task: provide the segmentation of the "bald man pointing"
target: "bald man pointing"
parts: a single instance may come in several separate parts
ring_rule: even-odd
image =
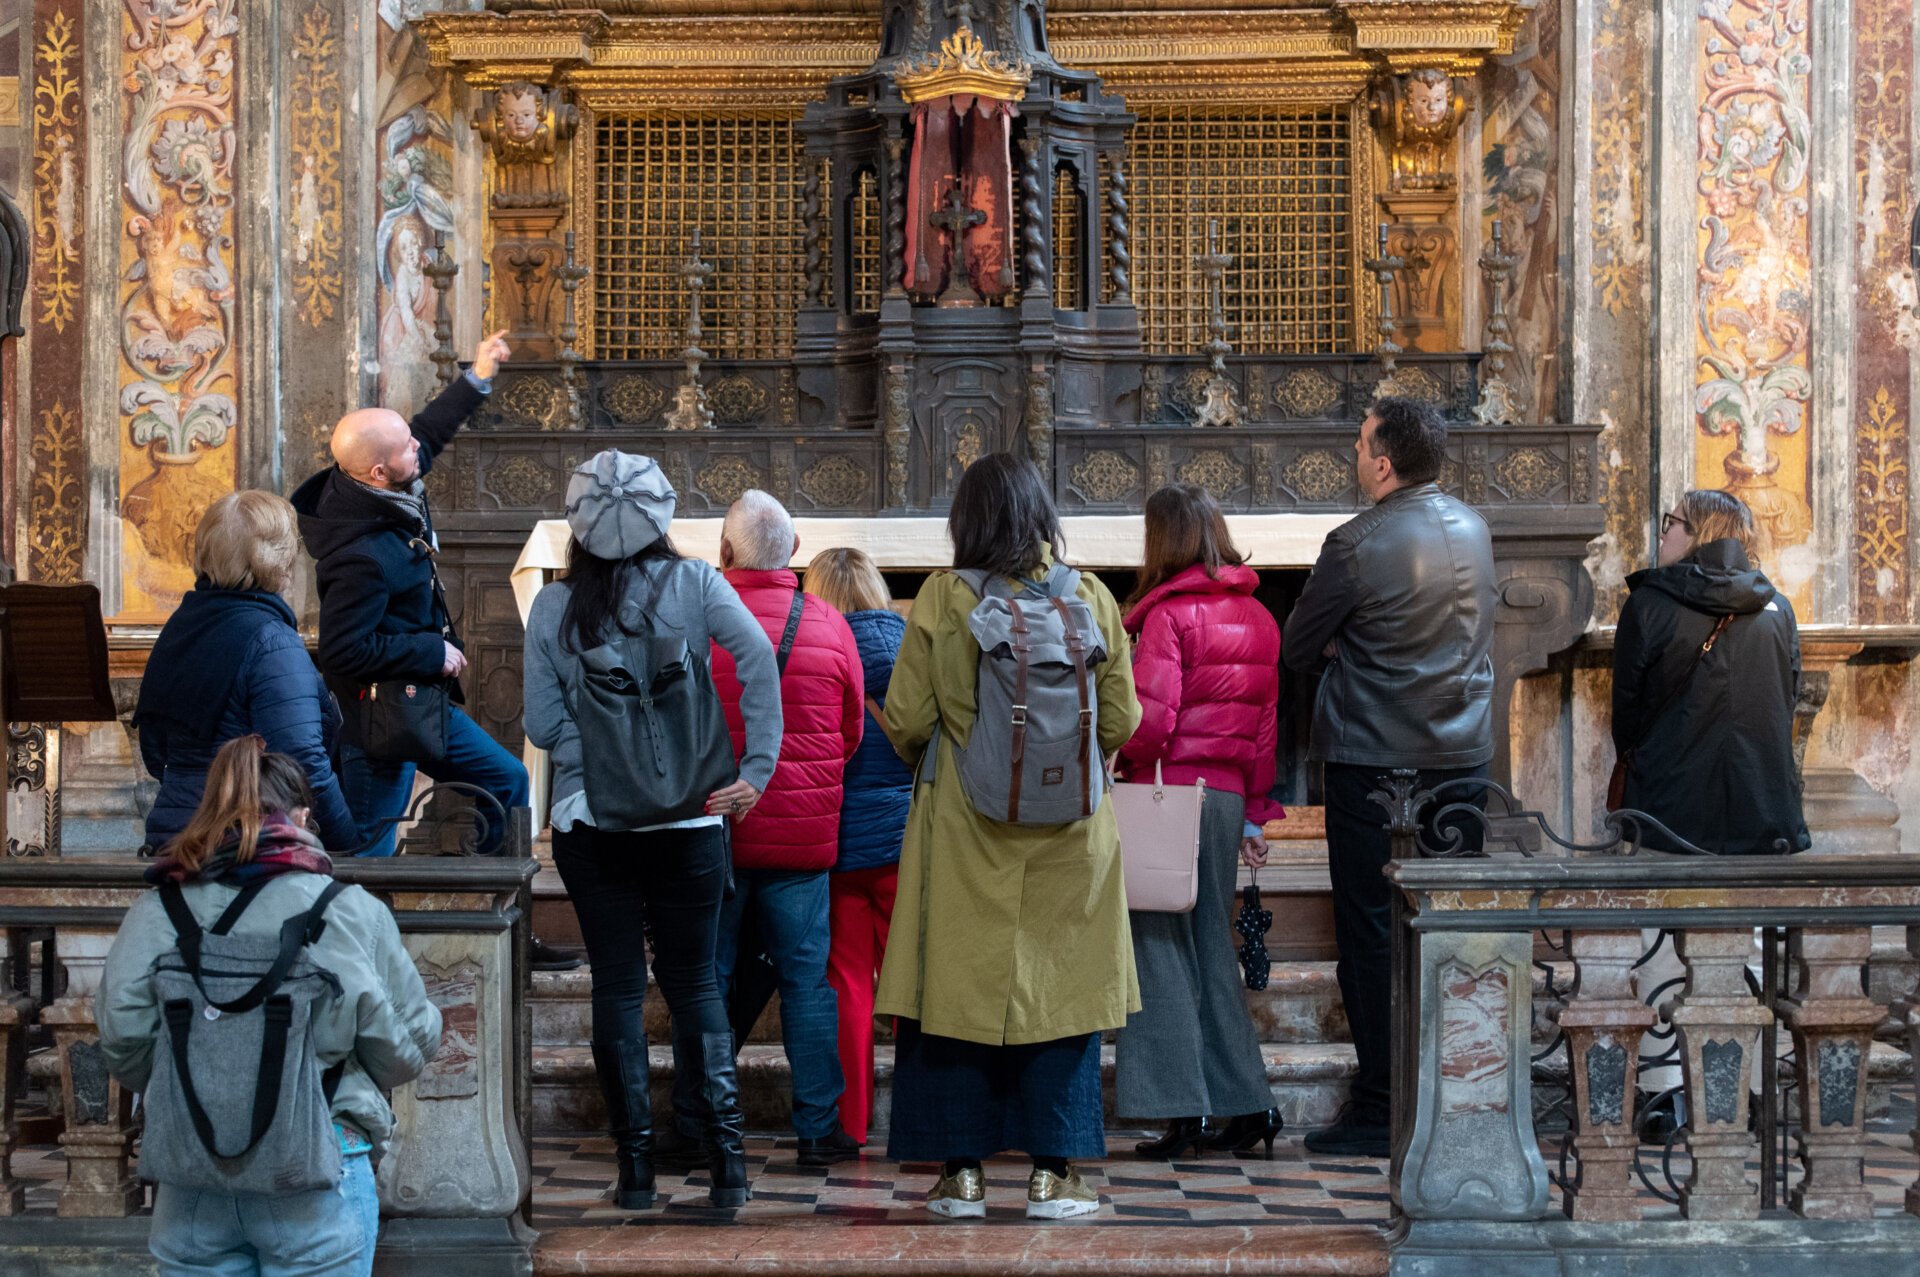
[[[462,700],[458,678],[468,663],[441,596],[432,560],[438,549],[422,478],[489,392],[491,379],[508,350],[502,331],[482,341],[470,368],[409,422],[387,408],[366,408],[343,416],[331,437],[335,466],[311,477],[291,497],[307,549],[314,559],[320,604],[318,664],[343,711],[340,781],[363,843],[380,835],[365,854],[390,856],[394,850],[393,819],[403,813],[411,794],[416,762],[367,756],[360,723],[367,687],[393,679],[418,684],[446,682],[454,701]],[[486,789],[508,809],[528,803],[528,776],[523,766],[456,707],[451,714],[445,758],[418,764],[436,781],[461,781]],[[505,831],[491,822],[479,850],[496,852]]]

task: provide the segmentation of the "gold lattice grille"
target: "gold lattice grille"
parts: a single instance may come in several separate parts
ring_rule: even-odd
[[[1192,259],[1204,249],[1208,219],[1219,219],[1222,249],[1235,257],[1222,285],[1230,341],[1241,351],[1308,352],[1353,349],[1353,281],[1351,122],[1346,107],[1212,106],[1184,105],[1144,108],[1130,136],[1128,165],[1133,295],[1145,349],[1155,353],[1192,353],[1207,340],[1208,293]]]
[[[596,120],[595,350],[600,358],[671,358],[682,348],[688,291],[678,271],[695,225],[702,231],[703,257],[717,267],[703,295],[704,350],[715,357],[776,358],[791,354],[796,310],[803,298],[805,249],[800,218],[805,171],[796,114],[781,111],[727,113],[651,112],[603,115]]]
[[[1052,212],[1053,238],[1053,283],[1055,307],[1064,310],[1080,310],[1085,308],[1081,263],[1081,250],[1085,211],[1074,173],[1068,165],[1057,167]]]
[[[861,169],[856,176],[855,189],[851,197],[852,287],[852,311],[871,313],[880,310],[882,283],[880,273],[882,258],[881,238],[883,231],[878,180],[872,169]]]

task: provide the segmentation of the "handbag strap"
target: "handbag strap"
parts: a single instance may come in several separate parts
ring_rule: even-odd
[[[1653,714],[1646,721],[1638,738],[1620,757],[1627,762],[1651,734],[1653,728],[1684,692],[1703,661],[1706,654],[1710,652],[1729,625],[1733,615],[1729,613],[1721,616],[1704,642],[1698,647],[1686,672],[1675,684]]]
[[[795,589],[783,636],[777,651],[777,672],[783,677],[795,643],[804,608],[804,593],[802,589]]]
[[[440,619],[443,639],[459,646],[459,637],[453,625],[442,582],[437,570],[437,549],[423,537],[414,537],[409,540],[409,546],[420,549],[426,554],[434,603]]]

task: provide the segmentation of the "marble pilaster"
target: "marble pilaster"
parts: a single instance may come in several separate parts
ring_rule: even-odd
[[[513,935],[512,931],[406,932],[407,947],[444,1019],[440,1049],[421,1076],[393,1094],[396,1129],[391,1153],[379,1169],[382,1212],[397,1217],[454,1218],[500,1218],[517,1211],[530,1186],[528,1154],[516,1115]]]
[[[1575,1130],[1573,1146],[1581,1167],[1579,1189],[1566,1193],[1563,1204],[1568,1217],[1578,1220],[1638,1220],[1642,1214],[1632,1166],[1639,1139],[1632,1123],[1641,1035],[1656,1019],[1655,1011],[1634,994],[1632,969],[1644,946],[1638,930],[1573,932],[1570,949],[1579,969],[1578,993],[1561,1013],[1558,1024],[1568,1037],[1572,1069]]]
[[[1883,1017],[1884,1009],[1865,997],[1860,975],[1873,949],[1870,929],[1790,931],[1789,967],[1795,996],[1779,1002],[1781,1017],[1792,1032],[1802,1117],[1800,1139],[1806,1176],[1792,1191],[1790,1202],[1795,1214],[1814,1219],[1867,1219],[1873,1217],[1873,1195],[1865,1183],[1867,1071],[1875,1030]]]
[[[1415,962],[1418,980],[1417,1073],[1410,1089],[1415,1121],[1394,1184],[1395,1202],[1409,1218],[1522,1220],[1542,1218],[1548,1211],[1548,1181],[1533,1130],[1530,1065],[1531,934],[1441,932],[1420,934]]]
[[[1668,1012],[1668,1020],[1677,1028],[1689,1113],[1688,1145],[1693,1159],[1693,1171],[1680,1191],[1682,1216],[1691,1220],[1751,1220],[1757,1218],[1759,1200],[1747,1178],[1746,1163],[1757,1142],[1748,1125],[1749,1097],[1761,1028],[1773,1019],[1773,1011],[1760,1005],[1746,985],[1746,966],[1753,944],[1750,928],[1720,931],[1692,930],[1679,933],[1675,944],[1687,967],[1687,984]]]
[[[60,1141],[67,1158],[67,1180],[56,1209],[59,1217],[120,1218],[137,1211],[145,1192],[131,1172],[130,1159],[133,1138],[132,1095],[108,1071],[93,1017],[92,998],[71,995],[42,1010],[41,1022],[52,1026],[59,1056],[65,1125]]]

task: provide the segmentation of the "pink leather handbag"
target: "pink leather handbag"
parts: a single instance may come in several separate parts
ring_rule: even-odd
[[[1122,863],[1128,909],[1139,911],[1182,913],[1192,911],[1197,901],[1198,863],[1202,810],[1206,789],[1204,779],[1190,786],[1165,786],[1160,762],[1156,762],[1154,783],[1115,783],[1110,795],[1121,838]]]

